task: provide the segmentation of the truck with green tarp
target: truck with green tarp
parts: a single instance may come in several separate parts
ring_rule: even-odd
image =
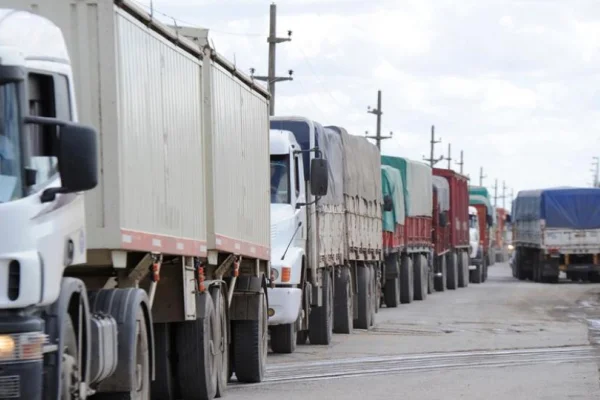
[[[383,231],[385,266],[383,294],[386,305],[393,306],[398,304],[397,298],[402,303],[409,303],[413,300],[424,300],[433,288],[433,272],[431,256],[432,246],[432,208],[433,203],[432,170],[430,165],[400,157],[381,156],[382,174],[387,183],[388,191],[384,193],[393,204],[393,211],[384,211],[384,226]]]

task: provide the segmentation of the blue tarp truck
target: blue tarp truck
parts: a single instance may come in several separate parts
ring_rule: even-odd
[[[575,281],[585,281],[600,282],[600,188],[551,188],[549,189],[521,191],[513,203],[513,242],[515,249],[515,259],[513,265],[513,276],[521,280],[529,279],[536,282],[558,282],[560,271],[566,272],[566,278]]]

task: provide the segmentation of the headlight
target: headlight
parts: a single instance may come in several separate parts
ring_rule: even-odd
[[[14,357],[16,342],[12,335],[0,335],[0,360],[8,359],[12,359]]]
[[[278,279],[279,275],[279,273],[278,269],[271,267],[271,278],[273,281]]]
[[[47,336],[40,332],[29,332],[25,333],[0,335],[0,362],[15,361],[29,361],[41,359],[43,355],[43,347]]]
[[[509,250],[514,250],[514,246],[511,244],[509,244],[508,247]]]

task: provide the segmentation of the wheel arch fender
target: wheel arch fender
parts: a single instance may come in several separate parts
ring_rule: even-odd
[[[136,385],[135,374],[136,370],[135,349],[136,331],[136,320],[138,308],[142,310],[148,343],[150,378],[154,379],[155,372],[154,351],[154,340],[151,310],[146,292],[142,289],[129,288],[125,289],[103,289],[96,292],[90,297],[91,309],[95,312],[104,312],[110,315],[116,320],[118,328],[118,366],[112,375],[101,382],[99,388],[99,392],[125,392],[133,390]]]
[[[44,385],[47,385],[49,393],[55,393],[57,398],[61,398],[61,382],[62,352],[61,350],[64,346],[64,332],[62,331],[63,323],[66,317],[70,316],[74,325],[77,339],[79,330],[83,328],[82,337],[83,343],[78,343],[78,351],[82,352],[82,380],[88,384],[89,380],[91,343],[91,331],[89,318],[90,314],[90,309],[85,285],[83,281],[75,278],[66,277],[61,280],[61,286],[59,299],[47,308],[45,315],[45,332],[49,337],[50,343],[56,343],[58,346],[58,351],[51,353],[49,362],[50,368]],[[82,319],[80,322],[78,313],[79,307],[73,309],[75,304],[81,304],[82,310]]]

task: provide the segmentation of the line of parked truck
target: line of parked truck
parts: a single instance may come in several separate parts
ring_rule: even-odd
[[[0,0],[0,363],[0,399],[209,399],[222,396],[232,375],[241,383],[260,382],[264,376],[270,330],[273,351],[291,352],[298,343],[328,344],[333,332],[348,333],[355,328],[369,329],[382,302],[390,308],[424,298],[434,290],[453,289],[486,280],[493,225],[488,195],[477,202],[465,176],[399,157],[381,156],[375,146],[337,126],[323,126],[306,118],[269,118],[269,93],[208,46],[208,30],[171,27],[160,23],[130,0]]]
[[[301,117],[272,117],[271,122],[271,229],[272,247],[270,287],[268,291],[271,347],[274,352],[289,353],[309,339],[311,344],[329,344],[333,333],[350,333],[354,328],[369,329],[381,304],[391,308],[417,300],[424,300],[434,291],[452,290],[487,280],[487,267],[494,262],[492,239],[495,209],[491,205],[487,188],[469,186],[467,177],[447,169],[432,168],[427,164],[401,157],[380,154],[377,148],[365,138],[351,135],[343,127],[329,126]]]

